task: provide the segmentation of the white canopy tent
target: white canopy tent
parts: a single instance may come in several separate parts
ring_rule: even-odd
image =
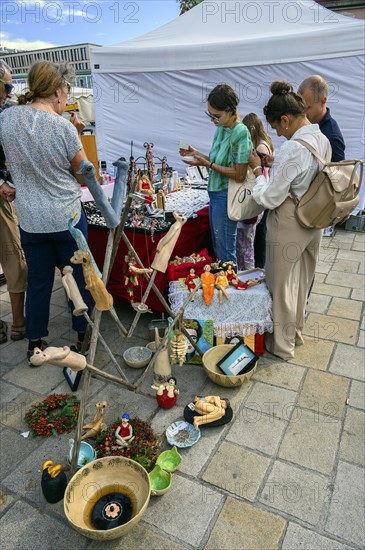
[[[239,111],[242,116],[251,111],[261,115],[269,96],[269,84],[276,79],[288,79],[296,88],[302,80],[312,74],[321,74],[330,84],[328,104],[344,135],[347,158],[364,158],[363,128],[364,120],[364,21],[350,18],[328,10],[311,0],[219,1],[206,0],[193,9],[155,30],[134,39],[114,45],[93,50],[91,55],[99,158],[111,162],[122,155],[129,157],[131,139],[134,143],[134,156],[144,154],[143,142],[153,142],[156,156],[166,155],[170,165],[182,172],[186,166],[179,158],[178,143],[183,138],[208,154],[214,130],[213,126],[205,115],[207,94],[218,83],[226,82],[234,88],[240,97]],[[279,147],[282,141],[269,129],[275,145]]]

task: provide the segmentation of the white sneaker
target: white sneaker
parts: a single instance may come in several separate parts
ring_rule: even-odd
[[[332,237],[334,235],[334,231],[333,227],[326,227],[328,228],[324,228],[323,232],[323,236],[326,237]]]

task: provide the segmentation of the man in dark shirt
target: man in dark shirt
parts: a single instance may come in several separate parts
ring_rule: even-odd
[[[332,151],[331,162],[337,162],[345,159],[345,143],[340,129],[337,123],[332,117],[330,113],[330,109],[326,106],[328,94],[328,85],[325,79],[319,75],[313,75],[304,80],[300,85],[297,92],[301,95],[307,106],[306,114],[309,121],[313,124],[317,123],[321,131],[328,139],[331,145]],[[333,235],[333,228],[324,228],[323,236],[329,237]]]
[[[326,106],[328,94],[328,84],[320,75],[313,75],[304,80],[300,85],[297,92],[301,95],[307,106],[307,110],[306,114],[309,121],[313,124],[317,123],[321,131],[329,140],[332,148],[332,162],[337,162],[345,159],[345,143],[340,129],[337,123],[332,117],[330,113],[330,109]]]

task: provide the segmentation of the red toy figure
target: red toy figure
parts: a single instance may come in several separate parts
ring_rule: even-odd
[[[127,257],[127,266],[124,273],[124,283],[126,287],[127,292],[131,302],[134,302],[134,287],[139,286],[138,277],[139,274],[148,273],[152,273],[152,268],[141,268],[136,262],[136,258],[132,255]]]
[[[189,270],[189,274],[185,279],[185,281],[184,281],[188,288],[189,292],[193,292],[196,287],[196,283],[195,285],[194,280],[196,277],[195,270],[196,269],[192,268]],[[193,297],[191,301],[194,301],[194,297]]]
[[[176,404],[177,398],[179,391],[176,387],[176,378],[171,376],[168,380],[166,385],[162,385],[158,386],[154,385],[151,385],[151,388],[156,390],[156,397],[158,404],[161,408],[167,409],[171,408]]]
[[[153,201],[154,189],[147,174],[143,173],[140,173],[138,180],[138,191],[144,195],[146,195],[144,202],[150,205]]]
[[[115,432],[116,442],[119,447],[128,447],[134,438],[133,434],[133,430],[130,422],[129,424],[130,416],[126,413],[121,416],[121,424],[117,428]]]
[[[249,285],[248,281],[246,282],[241,282],[238,277],[235,271],[234,271],[232,263],[228,262],[228,267],[226,271],[226,276],[228,281],[230,285],[234,286],[237,289],[246,289]]]

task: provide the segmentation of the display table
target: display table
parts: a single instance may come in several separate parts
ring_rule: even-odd
[[[182,257],[200,251],[205,248],[211,249],[211,243],[208,206],[198,211],[196,217],[190,219],[183,225],[181,233],[172,254],[172,259],[176,255]],[[149,267],[154,257],[158,242],[166,233],[155,235],[153,239],[149,233],[126,230],[126,234],[131,243],[145,267]],[[111,273],[108,285],[108,290],[114,297],[129,301],[124,284],[123,271],[125,267],[125,257],[128,251],[126,245],[121,240]],[[99,268],[102,270],[108,235],[107,228],[89,226],[89,235],[88,240],[90,248]],[[158,272],[154,283],[167,299],[168,282],[166,274]],[[154,311],[163,312],[164,308],[152,289],[146,304]],[[145,276],[140,274],[139,279],[140,286],[134,288],[134,302],[140,302],[147,284]]]
[[[194,302],[189,302],[185,310],[184,319],[213,320],[214,324],[214,335],[218,338],[222,338],[238,336],[246,336],[250,334],[261,334],[273,331],[272,313],[272,300],[265,282],[242,290],[238,290],[231,286],[226,289],[230,299],[223,298],[223,304],[219,303],[218,290],[215,290],[211,305],[207,306],[204,302],[202,290],[198,290]],[[189,291],[181,289],[178,282],[172,281],[169,286],[169,300],[174,316],[186,300]]]

